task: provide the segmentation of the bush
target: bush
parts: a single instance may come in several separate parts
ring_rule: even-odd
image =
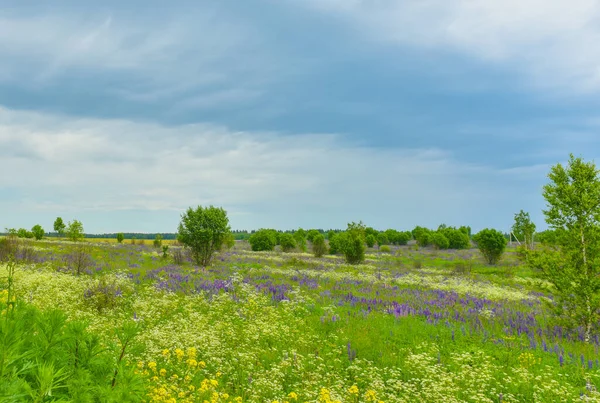
[[[222,208],[211,206],[205,208],[199,205],[196,209],[190,208],[182,215],[178,230],[178,239],[184,246],[190,250],[192,258],[197,265],[202,266],[209,266],[215,253],[220,250],[229,233],[231,232],[226,211]]]
[[[337,254],[341,252],[341,247],[340,243],[341,243],[343,237],[343,233],[335,233],[334,235],[330,235],[329,238],[329,253],[333,255]]]
[[[471,273],[473,266],[473,262],[470,260],[459,260],[454,262],[453,262],[452,266],[453,270],[452,269],[453,273],[461,275],[466,275]]]
[[[327,252],[327,248],[324,237],[322,234],[318,234],[313,237],[312,246],[313,253],[315,257],[321,257]]]
[[[371,248],[375,245],[376,241],[376,239],[374,235],[372,234],[367,234],[365,238],[366,245],[370,248]]]
[[[488,263],[492,265],[496,264],[500,259],[506,247],[507,241],[502,232],[492,229],[484,229],[475,235],[473,239],[476,242],[479,249]]]
[[[315,229],[312,229],[308,231],[306,235],[306,238],[309,242],[314,243],[314,238],[319,235],[321,235],[320,231]]]
[[[289,233],[284,233],[280,235],[280,237],[279,242],[284,253],[285,252],[289,252],[295,249],[296,247],[296,242],[293,235]]]
[[[391,249],[389,245],[382,245],[379,250],[381,251],[379,252],[386,253],[391,253]]]
[[[90,254],[90,248],[85,245],[80,245],[73,249],[73,251],[69,254],[65,255],[64,260],[68,270],[74,274],[79,275],[86,271],[90,267],[92,266],[93,262],[92,258]]]
[[[69,239],[74,242],[83,240],[84,238],[84,230],[83,226],[81,222],[77,220],[73,220],[73,221],[68,223],[66,230],[66,234]]]
[[[260,229],[251,235],[248,240],[250,244],[253,251],[272,251],[277,244],[277,240],[272,230],[264,229]]]
[[[353,222],[348,224],[348,228],[346,232],[337,236],[342,238],[338,240],[341,249],[344,254],[346,262],[350,264],[358,264],[363,262],[365,258],[365,227],[362,222],[356,223]]]
[[[432,234],[431,239],[431,243],[438,249],[448,249],[450,245],[450,241],[449,240],[443,233],[439,232],[436,232]]]
[[[389,245],[390,241],[385,232],[382,232],[378,234],[377,238],[377,242],[380,247],[385,245]]]
[[[177,265],[181,265],[183,264],[185,260],[185,256],[182,249],[181,248],[177,248],[172,252],[174,263]],[[166,257],[166,252],[167,254],[168,249],[166,250],[163,249],[163,257]]]
[[[117,241],[118,243],[122,243],[124,239],[124,234],[122,233],[118,233],[116,236]]]
[[[453,228],[446,228],[443,232],[444,236],[448,237],[449,243],[449,249],[465,249],[469,248],[470,244],[470,240],[468,235],[464,232]]]
[[[306,252],[307,248],[306,236],[306,232],[302,229],[300,229],[295,232],[294,231],[293,237],[298,247],[302,252]]]
[[[101,278],[96,284],[84,292],[85,303],[95,309],[100,313],[105,312],[103,311],[113,309],[118,306],[118,302],[122,294],[120,287],[114,282],[107,282],[105,278]]]
[[[154,248],[159,249],[162,247],[162,242],[163,238],[161,234],[157,234],[153,242],[153,244]]]
[[[44,229],[38,224],[39,225],[35,225],[32,229],[31,232],[36,240],[40,240],[44,237],[45,233]]]

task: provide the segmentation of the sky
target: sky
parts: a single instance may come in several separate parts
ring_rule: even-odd
[[[85,2],[71,0],[40,3],[0,0],[0,228],[30,228],[37,223],[50,231],[55,218],[82,220],[86,233],[125,232],[175,232],[181,216],[188,207],[215,205],[226,209],[233,229],[345,228],[348,222],[360,220],[376,229],[470,225],[475,231],[488,227],[508,231],[518,210],[528,211],[540,230],[544,228],[542,188],[552,165],[567,162],[569,153],[597,161],[600,143],[600,4],[591,0],[248,0]]]

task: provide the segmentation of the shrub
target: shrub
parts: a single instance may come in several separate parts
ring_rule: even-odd
[[[306,252],[307,248],[306,236],[306,232],[302,229],[298,229],[300,230],[295,231],[293,235],[293,237],[298,247],[302,252]]]
[[[380,247],[385,245],[389,245],[390,241],[388,237],[385,232],[382,232],[378,234],[377,238],[377,242]]]
[[[284,233],[280,235],[280,237],[279,242],[283,251],[285,252],[289,252],[295,249],[296,247],[296,242],[293,235],[289,233]]]
[[[185,256],[182,249],[180,248],[176,248],[178,249],[175,249],[173,253],[172,252],[174,263],[177,265],[181,265],[183,264],[185,260]],[[165,257],[166,253],[166,252],[163,248],[163,257]]]
[[[31,232],[36,240],[40,240],[44,237],[45,233],[44,229],[43,229],[40,224],[36,225],[32,228]]]
[[[57,217],[55,221],[53,226],[54,230],[57,234],[58,235],[62,236],[64,234],[66,226],[65,225],[62,218],[61,217]]]
[[[342,238],[338,240],[340,243],[341,249],[344,254],[346,262],[350,264],[358,264],[363,262],[365,258],[365,227],[362,222],[356,223],[353,222],[348,224],[348,227],[346,232],[337,236]]]
[[[23,228],[21,228],[17,230],[17,236],[20,238],[24,238],[29,239],[33,238],[33,233]]]
[[[253,251],[272,251],[277,243],[276,238],[272,230],[264,229],[259,229],[250,236],[248,240],[250,244]]]
[[[365,236],[365,242],[368,247],[371,248],[375,245],[376,241],[376,237],[372,234],[369,234]]]
[[[379,252],[386,253],[391,253],[391,249],[389,245],[382,245],[379,250],[381,251]]]
[[[488,263],[492,265],[496,264],[500,259],[506,247],[507,241],[502,232],[492,229],[484,229],[475,235],[473,239],[476,242],[479,249]]]
[[[439,232],[436,232],[432,234],[431,239],[431,243],[438,249],[448,249],[450,245],[450,241],[449,240],[443,233]]]
[[[14,260],[17,254],[19,246],[19,242],[16,236],[12,235],[0,239],[0,262],[6,262],[10,260]]]
[[[162,247],[162,242],[163,238],[161,234],[157,234],[153,242],[153,244],[154,248],[159,249]]]
[[[416,269],[421,269],[423,265],[423,263],[421,259],[414,259],[413,262],[413,267]]]
[[[79,275],[92,266],[93,262],[90,253],[90,248],[86,245],[81,245],[74,248],[71,253],[65,255],[64,260],[68,270],[74,274]]]
[[[69,239],[74,242],[83,240],[84,238],[84,231],[83,226],[81,222],[77,220],[74,220],[68,224],[66,230],[66,234],[68,238]]]
[[[337,254],[341,252],[341,246],[340,244],[343,239],[343,234],[345,233],[334,233],[336,234],[330,236],[329,239],[329,253],[333,255]]]
[[[465,232],[458,230],[454,228],[446,228],[443,232],[444,236],[448,237],[449,243],[449,249],[467,249],[470,245],[470,241],[469,237]]]
[[[122,243],[124,239],[124,234],[122,233],[118,233],[116,236],[117,241],[118,243]]]
[[[224,209],[211,206],[204,208],[199,206],[195,209],[190,208],[182,215],[178,230],[178,240],[190,249],[192,258],[197,265],[206,266],[211,263],[214,253],[220,250],[226,238],[231,231],[226,211]]]
[[[90,288],[85,291],[84,294],[85,303],[95,309],[100,313],[117,307],[119,298],[123,296],[120,287],[114,282],[107,282],[106,278],[102,278]]]
[[[168,254],[169,246],[167,245],[163,245],[162,247],[162,251],[163,255],[162,256],[163,258],[167,258]]]
[[[318,234],[313,237],[312,246],[313,253],[315,257],[322,257],[327,251],[327,247],[326,245],[324,236],[322,234]]]
[[[308,231],[306,235],[306,238],[309,242],[314,243],[314,238],[319,235],[321,234],[319,230],[313,229],[312,229]]]
[[[453,262],[452,266],[453,268],[452,272],[456,274],[463,275],[470,274],[472,270],[473,266],[473,262],[472,260],[468,260],[464,259],[466,260],[460,260]]]

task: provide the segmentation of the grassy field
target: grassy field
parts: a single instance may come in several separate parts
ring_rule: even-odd
[[[64,312],[67,321],[82,321],[103,346],[119,345],[119,328],[136,327],[130,346],[112,359],[130,367],[133,387],[128,401],[165,402],[544,402],[600,401],[600,370],[597,335],[591,344],[583,344],[581,332],[564,328],[554,321],[547,306],[553,296],[539,275],[520,264],[511,248],[497,267],[486,266],[477,250],[441,251],[406,246],[392,249],[392,254],[369,250],[365,264],[349,267],[340,256],[313,257],[306,253],[252,252],[243,241],[218,257],[210,268],[195,267],[182,252],[183,263],[173,263],[181,249],[171,244],[167,258],[147,241],[145,245],[118,244],[95,239],[81,244],[53,240],[29,242],[28,263],[19,264],[12,278],[19,305]],[[0,268],[1,289],[6,289],[7,265]],[[72,386],[65,381],[53,396],[65,395]],[[83,264],[75,258],[79,252],[90,256]],[[0,355],[0,378],[4,366]],[[43,401],[55,401],[47,394]]]

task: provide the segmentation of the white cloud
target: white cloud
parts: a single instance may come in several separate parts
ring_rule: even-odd
[[[600,40],[600,4],[595,0],[574,0],[567,2],[563,0],[431,0],[409,1],[394,0],[378,1],[344,0],[290,0],[297,4],[308,5],[324,12],[343,16],[365,35],[398,44],[425,47],[440,51],[455,50],[491,63],[500,63],[511,69],[524,72],[538,86],[574,91],[600,91],[600,48],[596,45]]]
[[[342,225],[349,220],[370,219],[373,225],[390,226],[428,216],[436,226],[438,220],[451,223],[472,216],[471,209],[491,200],[502,200],[524,184],[511,172],[497,173],[493,183],[487,181],[495,172],[489,168],[458,163],[446,152],[438,150],[368,148],[345,143],[343,138],[333,135],[302,134],[287,136],[270,133],[235,132],[222,127],[194,125],[172,127],[116,120],[77,119],[0,109],[0,147],[3,164],[10,174],[0,176],[0,188],[17,190],[23,199],[3,203],[5,209],[27,208],[52,213],[53,209],[80,211],[150,210],[179,211],[196,204],[225,205],[232,214],[245,217],[238,225],[258,226],[269,225],[280,227],[299,225]]]
[[[133,18],[118,13],[108,14],[101,12],[83,14],[58,10],[46,14],[0,13],[0,80],[34,88],[42,87],[83,75],[92,78],[88,83],[93,91],[97,77],[106,77],[111,84],[101,90],[138,101],[151,101],[162,98],[175,97],[180,100],[191,93],[230,94],[219,98],[214,102],[228,102],[235,92],[242,88],[249,94],[272,77],[273,71],[279,68],[263,44],[263,37],[255,28],[232,15],[223,16],[204,7],[196,7],[187,13],[172,15],[157,14],[150,18]]]

